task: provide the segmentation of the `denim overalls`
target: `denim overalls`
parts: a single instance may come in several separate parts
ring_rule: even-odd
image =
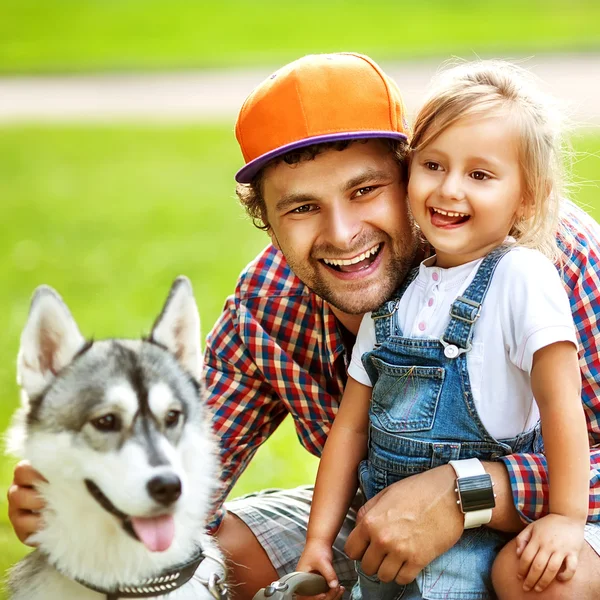
[[[414,270],[392,298],[372,314],[376,333],[376,347],[361,358],[373,384],[370,418],[368,459],[360,464],[359,477],[363,491],[368,499],[396,481],[457,459],[478,458],[487,462],[512,453],[539,451],[541,444],[539,426],[512,439],[497,440],[488,433],[481,421],[474,404],[467,367],[467,360],[475,325],[497,264],[510,248],[502,246],[492,251],[482,262],[471,284],[451,305],[450,321],[441,339],[403,337],[396,314],[400,299],[418,272]],[[413,583],[405,586],[381,583],[377,578],[363,575],[358,564],[359,582],[352,591],[353,600],[384,600],[424,598],[431,599],[476,600],[494,598],[490,578],[491,567],[496,554],[511,537],[484,527],[465,531],[456,545],[425,568]]]

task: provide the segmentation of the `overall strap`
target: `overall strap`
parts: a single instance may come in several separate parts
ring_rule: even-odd
[[[416,277],[419,271],[419,266],[409,272],[402,283],[393,294],[391,298],[382,304],[379,308],[372,312],[371,317],[373,319],[376,337],[376,345],[380,345],[388,338],[395,333],[401,336],[401,332],[396,332],[394,325],[394,316],[399,307],[401,299],[408,287]]]
[[[463,294],[455,299],[450,309],[450,321],[443,335],[440,340],[447,350],[450,346],[456,347],[456,354],[470,351],[475,321],[479,318],[483,301],[487,293],[495,270],[499,262],[514,246],[502,245],[491,251],[483,260],[474,278]],[[454,353],[451,351],[445,355],[449,356]]]

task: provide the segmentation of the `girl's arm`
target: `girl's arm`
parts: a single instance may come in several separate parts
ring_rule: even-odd
[[[531,376],[532,390],[540,411],[543,439],[548,465],[550,485],[550,513],[562,515],[584,524],[587,518],[589,497],[589,444],[586,423],[581,398],[581,377],[576,348],[571,342],[558,342],[540,349],[534,354]]]
[[[325,577],[332,590],[327,598],[335,598],[343,591],[339,585],[333,565],[333,554],[332,547],[358,487],[358,465],[367,453],[368,417],[371,389],[349,376],[340,407],[328,436],[320,462],[312,502],[305,546],[297,567],[298,571],[316,571]]]
[[[584,541],[584,526],[587,518],[589,498],[589,446],[586,423],[581,400],[581,382],[576,349],[571,342],[558,342],[540,349],[534,354],[531,374],[532,390],[539,407],[549,475],[549,515],[530,524],[517,538],[517,553],[520,557],[518,576],[523,579],[523,590],[543,591],[557,575],[563,581],[571,579],[577,567],[578,557]]]
[[[358,487],[358,465],[367,455],[368,415],[372,389],[349,377],[338,412],[328,436],[320,462],[316,480],[307,534],[307,541],[314,539],[324,540],[331,545],[338,534]]]

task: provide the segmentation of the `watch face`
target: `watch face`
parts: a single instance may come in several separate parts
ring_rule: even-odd
[[[488,474],[480,475],[457,478],[458,489],[462,511],[467,512],[492,508],[495,507],[495,498],[493,490],[491,476]]]

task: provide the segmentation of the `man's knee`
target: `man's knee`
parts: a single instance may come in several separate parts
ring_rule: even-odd
[[[278,575],[264,549],[250,529],[244,522],[232,513],[227,513],[216,535],[217,541],[227,560],[228,577],[231,587],[231,596],[237,600],[251,600],[256,592],[261,588],[278,579]]]
[[[554,581],[542,592],[524,592],[522,588],[522,581],[517,578],[518,566],[519,562],[516,553],[516,542],[512,539],[499,553],[492,567],[492,583],[498,600],[573,600],[594,600],[600,597],[600,558],[589,545],[585,543],[580,555],[578,568],[573,578],[567,582]]]

